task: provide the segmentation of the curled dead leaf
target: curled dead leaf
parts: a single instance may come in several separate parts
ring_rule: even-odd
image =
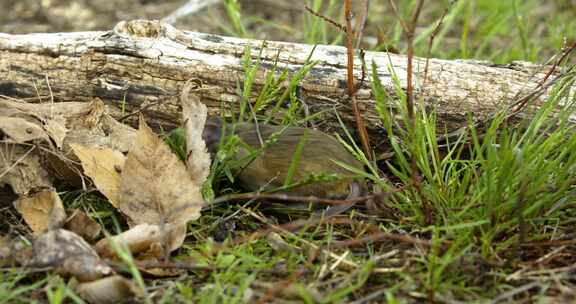
[[[84,299],[90,303],[99,304],[106,304],[123,303],[131,299],[143,297],[145,292],[132,281],[118,275],[114,275],[94,281],[80,284],[74,290]]]
[[[167,250],[156,250],[160,244],[164,249],[163,244],[168,244],[167,251],[171,251],[180,247],[186,234],[186,228],[183,224],[178,226],[170,224],[161,225],[145,224],[140,224],[118,235],[98,241],[95,246],[96,251],[103,257],[111,258],[116,256],[113,247],[110,246],[110,242],[122,243],[125,247],[129,249],[132,254],[136,255],[140,253],[147,253],[149,258],[152,252],[156,252],[155,258],[163,258]]]
[[[121,152],[107,148],[93,148],[87,147],[77,144],[70,144],[72,149],[81,162],[85,174],[91,178],[98,189],[110,202],[114,207],[118,208],[120,199],[119,197],[120,175],[123,169],[126,158]]]
[[[112,274],[113,270],[105,263],[100,259],[98,255],[86,241],[73,232],[62,229],[55,229],[47,232],[36,239],[33,244],[33,250],[34,256],[31,264],[40,267],[50,267],[60,274],[66,276],[71,276],[76,278],[80,281],[92,281],[103,277]]]
[[[2,117],[0,120],[0,130],[4,131],[11,138],[19,143],[28,141],[30,137],[39,138],[47,140],[49,136],[58,148],[62,148],[64,140],[68,131],[66,124],[66,115],[70,115],[70,112],[64,111],[58,111],[58,108],[62,108],[64,104],[68,105],[70,103],[30,104],[13,102],[6,100],[0,100],[0,105],[6,109],[0,113],[12,117]]]
[[[87,147],[106,147],[124,152],[128,151],[132,144],[136,133],[134,129],[117,121],[108,114],[108,110],[105,105],[100,99],[96,98],[91,103],[79,102],[42,103],[38,104],[16,102],[0,98],[0,131],[8,136],[7,142],[11,141],[19,143],[39,138],[52,140],[43,140],[43,150],[34,152],[43,158],[43,163],[53,176],[74,185],[81,185],[80,173],[76,164],[77,160],[70,150],[69,144],[80,144]],[[52,142],[56,144],[59,149],[54,149]],[[2,163],[7,161],[0,160],[0,168],[2,168]],[[18,189],[17,193],[27,193]]]
[[[5,140],[9,142],[18,143],[22,143],[32,141],[37,139],[46,140],[48,139],[46,132],[38,125],[22,118],[16,117],[0,117],[0,130],[6,138]]]
[[[66,219],[66,216],[62,202],[60,198],[54,189],[45,189],[38,192],[22,196],[16,201],[14,203],[15,208],[22,216],[27,224],[36,236],[40,235],[47,231],[52,229],[61,228]]]
[[[182,109],[183,120],[185,123],[187,156],[186,163],[188,171],[194,183],[201,188],[208,176],[211,163],[210,155],[207,150],[205,141],[203,140],[202,135],[206,121],[207,115],[207,108],[200,100],[197,94],[190,93],[191,85],[187,84],[183,90],[181,96]]]

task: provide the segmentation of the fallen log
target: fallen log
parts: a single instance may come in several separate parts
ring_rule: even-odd
[[[32,34],[18,35],[0,34],[0,94],[29,102],[90,101],[99,96],[111,109],[111,113],[117,118],[136,117],[132,114],[143,112],[152,124],[168,127],[178,124],[180,113],[179,93],[187,81],[194,80],[208,88],[198,92],[211,113],[219,111],[222,106],[229,109],[237,106],[240,99],[237,92],[244,79],[246,58],[260,64],[253,85],[253,97],[261,89],[270,73],[279,74],[286,69],[292,77],[309,61],[316,62],[299,85],[297,92],[312,113],[335,106],[345,120],[353,120],[352,110],[346,94],[346,49],[340,46],[310,45],[234,38],[194,32],[181,31],[169,25],[155,21],[136,20],[128,22],[120,22],[112,31]],[[545,77],[550,68],[528,63],[497,65],[479,61],[430,59],[427,75],[424,80],[425,58],[414,58],[416,78],[416,97],[429,109],[435,109],[441,122],[451,131],[465,125],[468,112],[478,119],[487,117],[532,92]],[[361,60],[355,62],[355,79],[359,85],[357,97],[369,125],[373,129],[378,126],[378,116],[371,91],[371,65],[375,63],[377,76],[388,92],[396,96],[395,79],[403,90],[406,86],[406,56],[385,52],[366,52],[364,60],[369,69],[363,76]],[[395,107],[398,99],[391,99],[391,106]],[[544,100],[547,96],[546,91],[539,99]],[[554,70],[552,78],[560,73]]]

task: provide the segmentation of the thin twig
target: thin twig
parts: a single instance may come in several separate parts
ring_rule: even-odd
[[[429,65],[429,61],[431,56],[431,52],[433,45],[434,41],[440,30],[447,14],[450,10],[454,2],[450,2],[443,12],[436,26],[429,39],[425,63],[423,81],[423,87],[426,85],[427,81],[427,77]]]
[[[292,231],[302,227],[323,224],[323,223],[332,225],[357,223],[357,221],[345,218],[341,219],[333,218],[315,218],[307,220],[300,220],[281,225],[277,225],[270,223],[270,221],[265,218],[260,216],[248,209],[243,209],[246,213],[251,215],[263,223],[271,227],[262,231],[257,231],[246,237],[241,238],[232,242],[230,246],[244,243],[266,235],[272,231],[281,233],[301,242],[309,249],[314,251],[318,251],[318,253],[336,260],[341,260],[340,267],[346,269],[355,269],[359,267],[359,265],[352,261],[347,259],[343,259],[340,255],[326,249],[324,249],[310,241],[302,238],[291,232]]]
[[[313,10],[308,6],[306,4],[305,8],[308,12],[317,17],[325,21],[334,26],[341,31],[341,32],[346,33],[347,31],[346,27],[337,22],[332,19],[328,18],[328,17],[321,14],[320,13]]]
[[[408,46],[407,53],[407,93],[407,97],[408,115],[411,121],[413,127],[415,127],[414,99],[413,72],[414,45],[413,41],[415,34],[415,30],[417,23],[424,1],[425,0],[420,0],[417,5],[416,9],[412,17],[412,19],[409,25],[409,29],[406,33],[406,38]]]
[[[35,146],[32,146],[31,148],[15,161],[7,168],[2,172],[0,172],[0,179],[6,174],[8,173],[14,168],[28,156],[35,148]]]
[[[365,51],[364,49],[360,49],[360,53],[361,69],[361,76],[358,88],[362,88],[364,85],[366,77],[366,68],[365,55]]]
[[[576,49],[576,41],[573,45],[563,52],[562,56],[554,63],[552,67],[545,76],[539,83],[537,89],[532,92],[515,103],[511,108],[516,107],[516,108],[512,110],[512,114],[508,116],[510,117],[514,116],[520,112],[525,108],[529,101],[542,95],[550,85],[547,85],[546,81],[553,73],[559,64],[566,59],[569,54]],[[559,75],[556,79],[547,84],[553,83],[563,75]],[[572,67],[570,70],[574,69]],[[563,74],[566,75],[567,73]]]
[[[391,233],[383,232],[377,232],[362,238],[354,239],[343,241],[338,241],[333,243],[332,247],[355,247],[367,244],[368,243],[373,243],[382,240],[392,240],[410,244],[415,245],[419,245],[427,247],[431,247],[433,245],[431,241],[419,239],[408,235],[395,234]],[[444,245],[449,245],[449,242],[445,242]]]
[[[560,80],[573,73],[573,70],[575,70],[576,66],[572,66],[568,71],[564,73],[549,81],[541,86],[539,86],[533,91],[527,95],[521,98],[510,106],[511,112],[507,117],[507,119],[511,119],[514,116],[521,112],[529,102],[539,97],[545,93],[548,88],[555,84]]]
[[[370,0],[364,0],[364,4],[362,14],[360,21],[358,25],[358,30],[356,31],[356,35],[355,40],[356,38],[356,43],[355,48],[360,48],[361,46],[362,41],[365,28],[367,23],[368,17],[369,12]]]
[[[398,10],[394,1],[395,0],[389,0],[389,2],[392,8],[392,10],[394,14],[395,15],[404,31],[406,32],[409,30],[408,27],[408,26],[403,19]]]
[[[576,40],[569,48],[565,49],[563,53],[560,58],[556,61],[548,72],[539,84],[540,87],[543,87],[548,78],[550,77],[557,67],[559,65],[568,57],[568,55],[576,49]]]
[[[137,110],[130,113],[126,114],[118,119],[119,122],[122,122],[128,118],[139,114],[144,113],[144,111],[151,107],[159,104],[160,103],[164,102],[164,100],[159,100],[157,101],[151,102],[142,106],[140,106]]]
[[[352,9],[352,0],[346,0],[345,3],[346,35],[347,63],[347,85],[349,98],[352,104],[354,114],[364,153],[369,160],[373,160],[373,155],[368,134],[362,114],[360,111],[356,96],[356,89],[353,72],[354,68],[354,49],[353,42],[355,34],[352,25],[352,20],[353,16]]]

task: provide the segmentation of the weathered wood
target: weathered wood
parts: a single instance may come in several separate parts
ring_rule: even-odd
[[[16,35],[0,34],[0,94],[33,102],[60,101],[89,101],[98,96],[114,108],[117,118],[140,109],[150,119],[165,125],[176,124],[180,116],[178,95],[186,81],[195,79],[211,89],[201,91],[203,100],[213,113],[222,106],[235,106],[238,101],[237,86],[244,78],[242,59],[249,46],[251,60],[262,63],[253,84],[257,92],[276,63],[280,71],[286,69],[292,75],[300,69],[312,53],[311,60],[317,62],[304,79],[299,91],[312,112],[336,106],[344,118],[349,120],[353,117],[346,95],[346,49],[338,46],[317,46],[280,42],[241,39],[201,33],[180,31],[169,25],[153,21],[120,22],[113,31]],[[424,101],[427,108],[435,108],[441,119],[453,129],[463,125],[469,112],[480,118],[487,116],[533,90],[543,78],[547,70],[540,71],[537,65],[522,63],[500,66],[474,61],[430,59],[428,75],[425,86],[422,78],[426,59],[415,58],[417,95]],[[369,68],[373,62],[377,67],[377,75],[388,91],[394,94],[393,70],[402,88],[406,87],[406,57],[390,53],[366,52],[365,61]],[[368,71],[357,97],[372,128],[377,125],[378,118],[370,88],[370,76]],[[357,84],[361,77],[361,62],[357,59],[355,74]]]

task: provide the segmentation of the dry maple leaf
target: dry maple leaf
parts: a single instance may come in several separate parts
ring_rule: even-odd
[[[18,212],[21,214],[25,221],[32,230],[34,235],[40,235],[51,229],[60,228],[63,226],[66,216],[62,202],[58,195],[54,189],[47,189],[34,193],[20,196],[18,200],[13,203]]]
[[[191,220],[197,219],[200,215],[200,211],[204,203],[199,186],[195,184],[187,171],[185,166],[163,141],[151,131],[141,116],[139,128],[134,144],[128,155],[121,175],[120,196],[120,210],[127,215],[133,224],[140,224],[144,223],[162,225],[166,223],[177,225],[182,225]]]
[[[2,101],[0,105],[5,107],[4,111],[0,111],[0,116],[6,116],[0,118],[0,128],[7,133],[10,137],[18,142],[22,142],[27,141],[26,137],[40,137],[45,140],[51,138],[58,148],[62,148],[63,143],[67,132],[66,121],[65,112],[56,111],[55,108],[59,107],[59,104],[49,103],[51,104],[37,104],[25,106],[14,102]]]
[[[126,157],[121,152],[113,150],[109,148],[93,148],[87,147],[77,144],[70,144],[72,149],[81,162],[85,174],[90,177],[98,189],[110,202],[114,207],[118,208],[120,199],[119,197],[120,177],[120,173],[123,169]]]
[[[6,142],[21,143],[28,142],[37,139],[48,140],[48,136],[44,130],[38,125],[23,118],[13,117],[0,117],[0,131],[4,134]]]

